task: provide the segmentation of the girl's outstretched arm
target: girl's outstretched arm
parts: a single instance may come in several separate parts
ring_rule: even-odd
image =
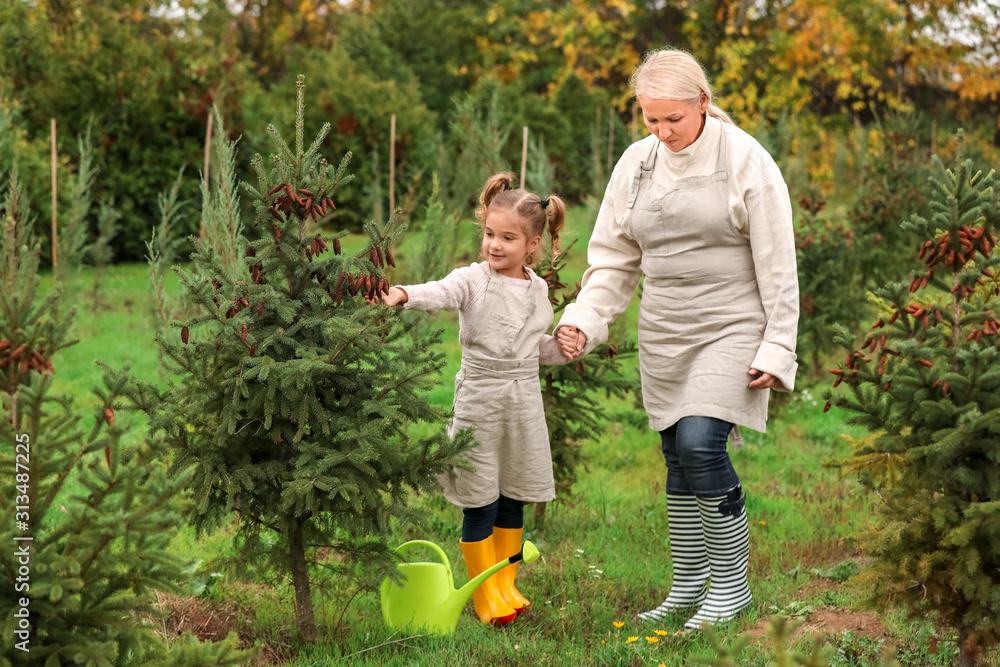
[[[488,265],[482,266],[477,264],[456,269],[443,279],[422,284],[392,287],[406,293],[406,299],[398,303],[405,303],[405,308],[431,312],[443,310],[461,310],[474,300],[477,293],[484,293],[488,282],[489,270]]]

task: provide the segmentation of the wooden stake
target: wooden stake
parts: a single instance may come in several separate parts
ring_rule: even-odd
[[[389,176],[389,190],[390,218],[395,210],[394,184],[395,164],[395,147],[396,125],[396,114],[392,114],[390,124],[390,146],[389,151],[390,155]]]
[[[209,185],[210,154],[213,130],[213,115],[210,110],[208,117],[204,153],[204,180],[207,192]],[[204,241],[206,238],[205,218],[201,218],[200,239]]]
[[[523,130],[522,161],[520,173],[519,187],[523,189],[525,188],[526,168],[528,145],[528,127],[524,125]]]
[[[612,172],[613,166],[614,140],[614,128],[615,130],[614,119],[613,106],[609,106],[609,133],[607,157],[607,167],[606,172],[609,176]]]
[[[937,127],[936,120],[932,120],[931,137],[931,156],[934,156],[936,154],[937,134]]]
[[[594,155],[594,173],[595,183],[602,180],[600,154],[600,146],[602,134],[601,123],[601,114],[602,108],[599,104],[596,108],[595,127],[595,143],[593,157]]]
[[[57,266],[57,170],[56,131],[56,119],[52,117],[51,122],[51,194],[52,216],[52,262],[54,270]]]

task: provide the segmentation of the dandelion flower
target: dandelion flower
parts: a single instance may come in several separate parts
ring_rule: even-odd
[[[619,628],[623,627],[624,623],[623,621],[614,621],[613,624],[614,627]]]
[[[632,643],[638,641],[639,637],[637,636],[630,636],[626,641],[626,643]]]
[[[766,526],[766,522],[764,521],[758,521],[758,524],[764,526]]]
[[[665,636],[669,633],[667,631],[661,630],[655,630],[656,635]]]
[[[648,643],[655,643],[659,641],[659,638],[654,636],[647,636],[645,638]]]

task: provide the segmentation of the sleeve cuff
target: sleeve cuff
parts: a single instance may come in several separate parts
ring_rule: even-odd
[[[609,335],[608,325],[597,315],[581,304],[574,303],[567,306],[556,330],[564,326],[574,326],[586,335],[585,349],[579,354],[577,358],[585,356],[598,346],[606,342]]]
[[[796,355],[788,349],[767,341],[764,341],[759,348],[750,367],[771,374],[781,383],[782,387],[774,390],[789,392],[793,390],[797,368]]]

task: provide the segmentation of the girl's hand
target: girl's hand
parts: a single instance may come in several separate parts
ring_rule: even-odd
[[[783,386],[779,380],[770,374],[751,368],[749,373],[753,378],[749,384],[749,388],[758,389],[775,389]]]
[[[584,348],[586,343],[586,335],[573,326],[560,327],[557,333],[557,338],[561,348],[562,353],[570,360],[574,359]]]
[[[393,286],[386,292],[380,292],[381,302],[388,306],[394,306],[408,302],[408,296],[406,291],[399,287]],[[379,299],[377,296],[374,300],[365,299],[370,304],[377,303]]]

